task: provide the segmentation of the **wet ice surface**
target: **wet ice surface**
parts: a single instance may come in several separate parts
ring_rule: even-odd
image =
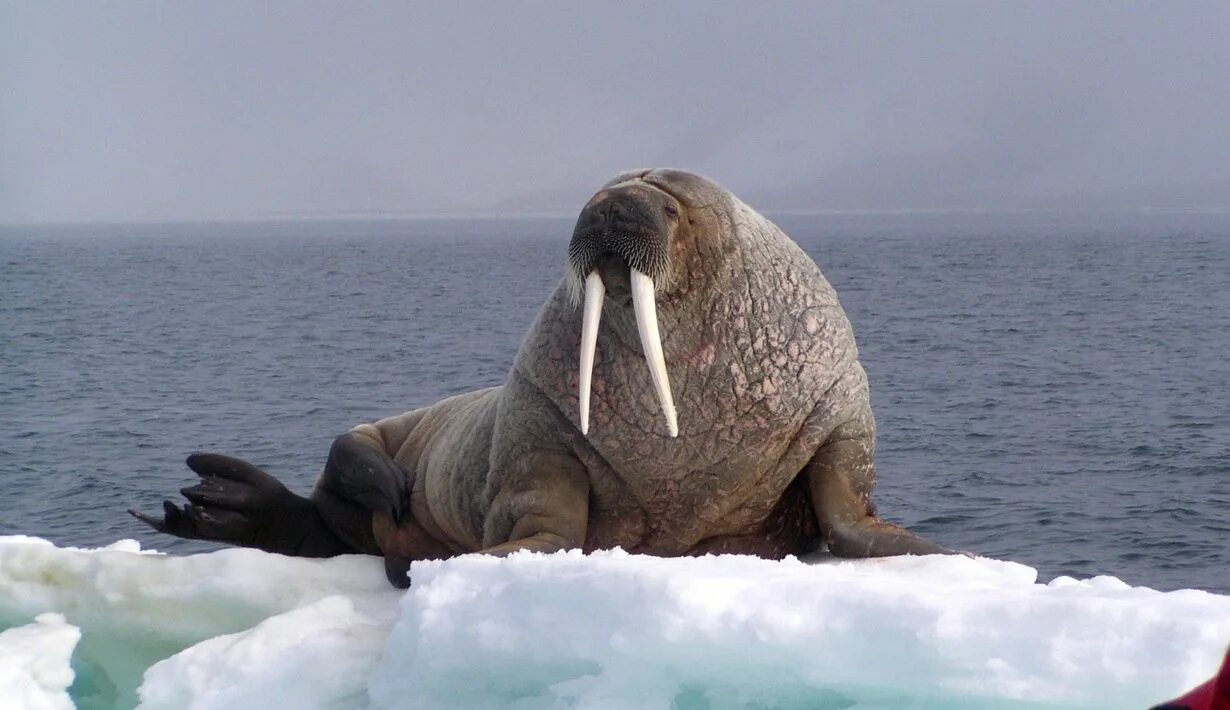
[[[992,707],[1142,707],[1177,694],[1214,673],[1230,636],[1230,597],[1192,590],[1162,593],[1107,577],[1036,584],[1036,571],[1017,563],[953,556],[802,562],[730,557],[667,560],[621,553],[518,555],[505,559],[471,556],[413,566],[413,587],[404,594],[388,586],[378,559],[360,556],[306,561],[241,548],[184,557],[142,553],[132,541],[101,550],[67,550],[33,538],[0,538],[0,622],[11,629],[0,635],[0,692],[22,687],[31,699],[44,692],[48,707],[63,707],[70,651],[77,676],[71,690],[80,707],[204,708],[269,707],[324,708],[510,707],[699,708]]]

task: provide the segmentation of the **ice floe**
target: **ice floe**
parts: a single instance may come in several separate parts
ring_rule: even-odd
[[[959,556],[776,562],[744,557],[661,559],[614,552],[458,558],[412,566],[413,587],[404,594],[389,587],[379,560],[359,555],[308,561],[237,548],[183,557],[145,552],[130,540],[97,550],[64,549],[31,537],[0,537],[0,630],[0,697],[21,699],[15,707],[227,708],[254,707],[339,708],[744,708],[1145,706],[1175,695],[1213,674],[1230,640],[1230,597],[1190,589],[1163,593],[1105,577],[1037,583],[1035,570],[1017,563]]]

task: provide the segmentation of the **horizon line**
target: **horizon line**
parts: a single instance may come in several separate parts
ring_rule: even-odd
[[[0,229],[107,226],[212,225],[287,223],[435,221],[569,219],[577,214],[573,211],[553,210],[510,212],[485,210],[400,212],[394,211],[361,210],[320,213],[289,212],[285,213],[262,213],[221,217],[52,220],[37,220],[27,221],[0,219]],[[1013,215],[1115,215],[1164,216],[1195,215],[1209,216],[1230,215],[1230,205],[1194,208],[1156,207],[1149,206],[1093,207],[1082,209],[1058,208],[1015,208],[1011,207],[977,208],[908,207],[904,208],[846,208],[756,209],[767,216],[801,217],[812,216],[929,216],[952,215],[974,216]]]

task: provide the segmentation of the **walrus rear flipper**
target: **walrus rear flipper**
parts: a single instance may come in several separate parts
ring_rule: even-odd
[[[352,434],[348,433],[337,438],[332,444],[320,485],[343,500],[353,501],[373,512],[386,514],[396,523],[400,523],[408,504],[407,493],[414,485],[413,475],[395,463],[387,454]]]
[[[164,501],[162,520],[130,509],[129,513],[156,530],[183,538],[205,540],[252,547],[275,553],[308,557],[327,557],[354,551],[328,528],[313,501],[294,494],[275,478],[249,463],[235,458],[218,454],[193,454],[187,458],[187,465],[202,478],[198,485],[182,488],[181,492],[190,502],[181,507],[170,501]]]

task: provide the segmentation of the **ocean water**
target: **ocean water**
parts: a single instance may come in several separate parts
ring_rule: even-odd
[[[854,323],[879,425],[877,502],[882,515],[952,547],[1032,565],[1047,577],[1112,574],[1131,584],[1230,592],[1230,215],[1017,215],[785,215],[776,221],[821,265]],[[323,463],[332,438],[352,426],[503,380],[525,329],[561,275],[571,223],[567,218],[2,228],[0,239],[0,534],[27,533],[64,545],[97,546],[127,537],[164,551],[192,552],[212,546],[155,535],[123,512],[133,505],[152,511],[195,478],[182,461],[191,451],[216,450],[247,458],[305,493]]]

